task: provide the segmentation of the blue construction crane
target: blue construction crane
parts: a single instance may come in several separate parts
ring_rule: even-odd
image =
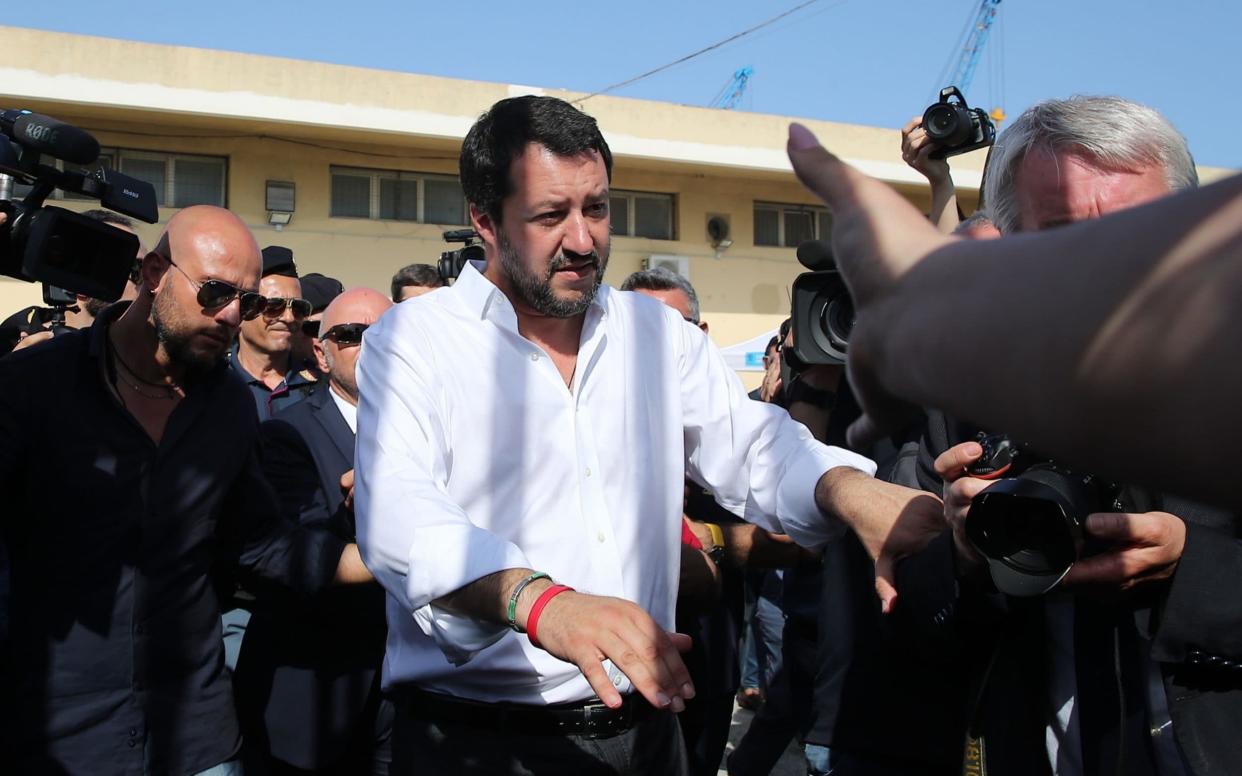
[[[979,0],[978,7],[968,19],[968,25],[959,38],[959,45],[954,54],[941,72],[934,87],[933,94],[938,95],[942,87],[948,85],[956,85],[962,94],[966,95],[972,83],[976,69],[987,45],[993,25],[996,20],[1001,0]],[[990,114],[998,122],[1006,118],[1003,109],[998,106]],[[1003,89],[1003,83],[999,86]]]
[[[708,107],[730,110],[736,108],[744,93],[750,78],[754,72],[752,66],[744,66],[736,71],[731,79],[708,105]]]

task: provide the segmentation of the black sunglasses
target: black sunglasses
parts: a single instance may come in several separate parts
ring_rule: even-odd
[[[357,345],[362,341],[363,333],[369,328],[369,324],[357,323],[343,323],[334,326],[321,335],[320,339],[331,339],[339,346]]]
[[[290,309],[296,320],[302,320],[310,316],[313,311],[312,303],[306,299],[294,298],[269,297],[264,300],[262,312],[265,317],[276,318],[282,316],[286,308]]]
[[[229,304],[235,299],[240,299],[240,312],[242,320],[252,320],[260,314],[266,301],[264,297],[255,292],[244,291],[223,281],[212,279],[204,281],[197,281],[190,276],[172,260],[171,256],[164,256],[165,260],[182,274],[197,290],[197,301],[204,310],[216,310]]]

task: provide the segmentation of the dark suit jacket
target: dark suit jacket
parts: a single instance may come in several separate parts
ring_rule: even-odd
[[[1109,654],[1086,665],[1079,654],[1079,688],[1095,674],[1143,674],[1135,660],[1150,658],[1161,666],[1175,740],[1195,776],[1242,773],[1242,606],[1242,598],[1235,593],[1242,576],[1242,526],[1234,515],[1171,496],[1127,489],[1128,510],[1138,512],[1161,510],[1180,516],[1187,524],[1186,546],[1173,579],[1105,607],[1080,597],[1077,605],[1117,633],[1122,653],[1129,638],[1133,654],[1114,667]],[[1047,773],[1043,736],[1047,705],[1042,599],[1011,599],[989,590],[987,584],[956,583],[952,540],[948,534],[898,566],[899,605],[896,617],[905,639],[918,642],[926,653],[941,655],[944,662],[965,656],[974,668],[966,719],[975,720],[989,745],[992,770],[1001,773]],[[1096,719],[1091,733],[1084,731],[1084,766],[1088,774],[1114,772],[1120,697],[1111,694],[1112,710]],[[939,489],[929,464],[940,450],[974,437],[966,426],[933,412],[921,455],[920,478],[927,489]],[[1124,712],[1129,716],[1146,714],[1142,688],[1130,683]],[[1139,763],[1127,763],[1127,772],[1140,774]],[[982,668],[994,660],[985,682]],[[1150,648],[1142,646],[1135,636],[1149,640]],[[1076,637],[1077,651],[1085,647]]]
[[[265,741],[274,757],[303,769],[324,767],[337,762],[355,735],[368,735],[378,701],[378,672],[383,660],[386,632],[383,590],[377,585],[327,590],[308,605],[271,595],[261,598],[272,603],[258,608],[248,628],[235,680],[240,715],[248,742]],[[321,525],[348,542],[356,541],[354,515],[344,508],[339,482],[341,475],[353,468],[354,435],[332,399],[326,379],[303,401],[286,408],[261,426],[264,471],[279,494],[286,513],[306,524]]]

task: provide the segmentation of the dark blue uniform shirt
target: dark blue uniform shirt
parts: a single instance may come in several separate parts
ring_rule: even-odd
[[[254,401],[258,420],[262,422],[270,419],[278,412],[302,400],[316,387],[317,381],[306,376],[303,371],[291,371],[275,389],[270,388],[261,380],[250,374],[242,365],[238,357],[238,346],[235,345],[230,355],[230,364],[233,370],[249,388]]]
[[[223,558],[258,585],[268,582],[309,592],[330,581],[344,546],[341,539],[281,521],[274,494],[261,473],[252,396],[225,364],[186,384],[187,395],[172,412],[158,446],[124,408],[110,385],[107,326],[126,306],[114,305],[88,330],[68,334],[0,359],[0,487],[4,497],[0,533],[11,564],[10,637],[0,656],[0,771],[12,773],[191,774],[235,757],[240,743],[229,678],[224,669],[218,596],[210,573]]]

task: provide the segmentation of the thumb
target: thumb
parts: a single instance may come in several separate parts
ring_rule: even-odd
[[[895,586],[892,560],[886,557],[881,557],[875,563],[875,590],[881,602],[881,610],[883,614],[890,614],[895,606],[898,595]]]
[[[834,210],[855,201],[855,171],[823,147],[813,133],[803,125],[795,122],[790,125],[787,146],[787,151],[794,171],[799,180]]]

